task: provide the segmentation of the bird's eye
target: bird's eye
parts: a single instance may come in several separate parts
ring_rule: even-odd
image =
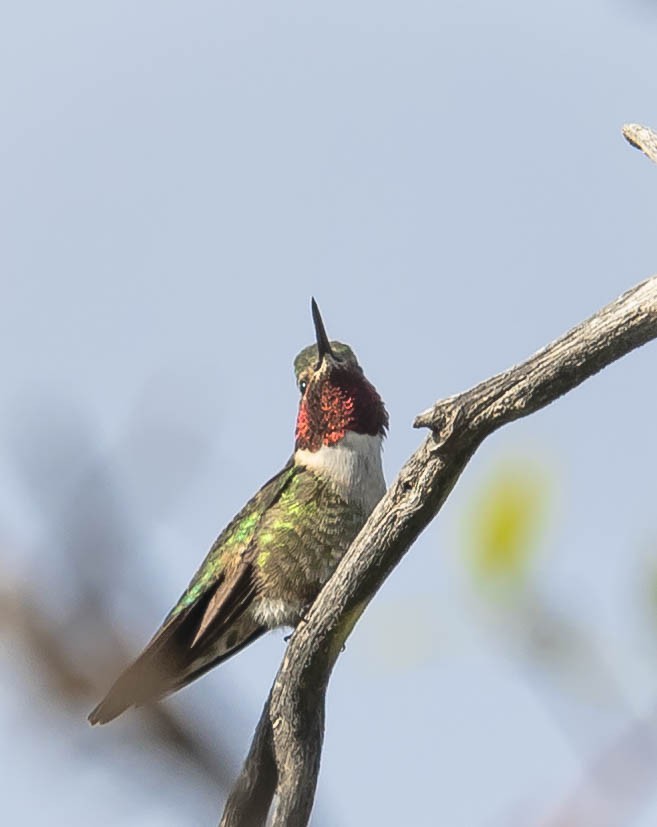
[[[299,387],[301,394],[304,394],[306,390],[308,384],[306,380],[301,380],[299,383]]]

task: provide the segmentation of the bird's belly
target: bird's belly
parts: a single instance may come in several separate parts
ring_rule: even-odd
[[[260,599],[254,607],[253,613],[257,622],[271,628],[275,628],[283,626],[295,626],[298,622],[305,608],[306,604],[300,601],[273,597],[265,597]]]
[[[322,542],[316,535],[312,541],[281,548],[268,559],[266,575],[261,581],[258,596],[253,605],[253,615],[258,622],[272,628],[283,626],[295,626],[334,571],[358,530],[359,525],[353,525],[345,536],[333,538],[332,543]]]
[[[324,549],[322,555],[312,554],[308,549],[301,564],[298,558],[291,560],[282,550],[279,554],[279,565],[271,571],[254,605],[253,613],[256,620],[270,628],[296,625],[303,614],[332,574],[349,544],[350,541],[339,543],[332,549]]]
[[[304,470],[296,476],[297,486],[284,494],[265,516],[258,531],[255,559],[257,570],[257,592],[252,611],[258,622],[270,628],[285,625],[295,625],[330,577],[368,516],[372,503],[363,504],[360,499],[348,496],[331,476],[322,476],[319,471]]]

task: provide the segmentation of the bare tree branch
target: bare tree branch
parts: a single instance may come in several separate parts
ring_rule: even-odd
[[[468,462],[482,441],[501,426],[539,410],[632,350],[657,337],[657,275],[629,291],[523,363],[460,394],[441,401],[415,419],[415,427],[431,428],[431,434],[408,460],[293,635],[263,711],[246,762],[226,804],[220,827],[252,827],[265,824],[270,804],[275,799],[273,827],[303,827],[308,823],[313,803],[322,748],[325,694],[331,671],[345,641],[367,604],[424,528],[438,513]]]
[[[339,651],[365,606],[429,521],[437,514],[469,460],[484,438],[505,424],[537,411],[625,354],[657,336],[657,275],[631,290],[525,362],[458,395],[439,402],[416,419],[415,426],[432,428],[432,433],[406,463],[292,637],[259,724],[249,756],[228,801],[221,827],[264,824],[262,799],[270,801],[274,790],[277,797],[273,823],[277,827],[295,827],[307,824],[312,806],[322,744],[324,699],[330,673]],[[258,819],[248,808],[245,803],[258,800]],[[275,768],[276,784],[271,783],[272,761]]]

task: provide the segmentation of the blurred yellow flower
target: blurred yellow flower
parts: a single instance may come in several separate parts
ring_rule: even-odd
[[[518,582],[524,578],[529,564],[542,536],[549,499],[549,485],[546,472],[533,464],[516,462],[498,469],[475,496],[467,514],[465,526],[465,550],[474,574],[485,580]]]

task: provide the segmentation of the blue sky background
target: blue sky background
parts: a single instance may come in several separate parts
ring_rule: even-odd
[[[159,624],[222,526],[290,454],[297,399],[290,362],[312,338],[309,297],[318,297],[330,336],[350,342],[387,403],[392,422],[384,460],[389,480],[422,437],[410,427],[416,412],[520,360],[657,269],[657,169],[624,142],[619,127],[628,120],[657,125],[657,6],[647,2],[375,2],[28,2],[0,9],[0,269],[3,299],[0,305],[0,532],[5,582],[30,582],[51,618],[67,618],[72,597],[45,506],[92,515],[108,498],[84,481],[110,471],[124,530],[121,571],[108,587],[117,625],[136,652]],[[650,614],[649,583],[656,561],[655,474],[655,345],[627,357],[556,404],[492,437],[476,455],[442,513],[387,582],[355,631],[332,679],[317,811],[324,825],[537,825],[577,787],[602,749],[653,708],[657,694],[654,617]],[[15,638],[2,636],[0,714],[3,811],[17,824],[40,824],[45,806],[54,825],[170,825],[216,823],[221,802],[167,755],[158,763],[139,748],[139,718],[130,714],[110,728],[90,730],[80,712],[51,717],[52,696]],[[570,631],[569,669],[554,672],[523,652],[523,633],[485,604],[462,562],[463,525],[475,493],[508,459],[540,468],[550,481],[551,514],[533,575],[542,600],[567,631],[577,627],[586,647]],[[169,702],[192,719],[208,744],[229,739],[228,773],[236,773],[283,651],[282,633],[274,633]],[[622,823],[645,827],[657,821],[656,797]]]

